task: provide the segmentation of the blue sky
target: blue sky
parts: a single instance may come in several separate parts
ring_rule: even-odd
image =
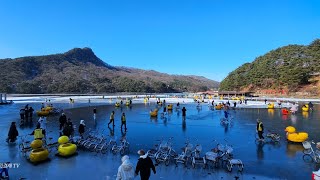
[[[16,0],[0,0],[0,58],[12,58],[33,55],[41,55],[65,52],[75,47],[90,47],[99,58],[114,66],[126,66],[144,69],[151,69],[171,74],[200,75],[215,80],[221,81],[230,72],[246,62],[252,62],[255,58],[281,46],[292,44],[308,44],[320,36],[320,1],[316,0],[241,0],[237,1],[225,0],[196,0],[192,1],[184,0],[103,0],[99,1],[61,0],[30,0],[26,1]]]

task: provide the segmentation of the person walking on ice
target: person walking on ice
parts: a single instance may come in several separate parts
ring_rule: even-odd
[[[123,124],[125,127],[125,131],[127,131],[126,122],[126,118],[125,113],[122,113],[121,120],[121,132],[122,130]]]
[[[129,157],[128,155],[125,155],[121,158],[122,164],[119,166],[116,180],[130,180],[134,179],[135,176],[134,171],[134,167],[132,163],[130,162]]]
[[[112,123],[114,128],[115,124],[114,126],[114,112],[113,110],[110,116],[110,120],[108,124],[108,128],[111,123]]]

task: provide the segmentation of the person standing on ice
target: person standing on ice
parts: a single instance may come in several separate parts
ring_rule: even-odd
[[[125,128],[125,131],[127,131],[126,122],[126,118],[125,113],[122,113],[121,120],[121,132],[122,130],[123,124]]]
[[[125,155],[121,158],[122,164],[119,166],[116,180],[130,180],[134,179],[134,172],[135,174],[134,170],[134,167],[132,163],[130,162],[129,157],[128,155]]]
[[[96,112],[97,114],[96,106],[93,110],[93,115],[94,113],[93,117],[95,121],[96,118]]]
[[[229,113],[225,110],[224,111],[224,115],[225,119],[229,119],[228,118]]]
[[[183,107],[182,110],[182,117],[185,118],[186,116],[186,111],[187,111],[185,107]]]
[[[312,110],[313,110],[313,104],[314,103],[310,102],[307,104],[309,105],[309,109]]]
[[[78,131],[81,137],[82,139],[83,137],[83,135],[85,131],[85,121],[84,120],[80,120],[80,123]]]
[[[256,130],[257,132],[259,137],[259,141],[264,141],[263,133],[264,129],[264,127],[262,121],[259,119],[257,119],[257,125]]]
[[[65,113],[62,113],[60,117],[59,118],[60,126],[59,130],[62,130],[67,121],[67,117],[66,117]]]

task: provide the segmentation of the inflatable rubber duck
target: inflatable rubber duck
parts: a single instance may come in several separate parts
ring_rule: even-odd
[[[69,138],[66,136],[62,136],[58,139],[58,143],[60,144],[58,148],[58,155],[66,157],[69,156],[74,155],[76,153],[77,147],[75,144],[69,143]]]
[[[49,111],[41,110],[42,111],[38,111],[35,113],[39,116],[48,116],[50,112]],[[43,109],[44,109],[44,108],[43,107]]]
[[[157,111],[153,110],[155,111],[150,111],[150,116],[153,117],[157,117],[158,113],[158,111]]]
[[[30,162],[35,163],[41,162],[47,160],[49,155],[49,154],[48,150],[42,147],[43,143],[42,140],[35,140],[31,143],[30,147],[31,145],[32,150],[29,156],[29,158]]]
[[[274,109],[274,103],[269,103],[267,106],[268,109]]]
[[[302,106],[302,111],[304,112],[308,112],[309,110],[309,106],[310,105],[306,104]]]
[[[296,130],[293,126],[290,126],[286,127],[285,131],[287,132],[286,137],[287,135],[287,140],[293,142],[303,142],[307,140],[308,138],[308,133],[304,132],[296,132]]]
[[[217,110],[221,110],[223,106],[222,104],[219,104],[215,106],[216,111]]]
[[[281,111],[283,115],[288,115],[289,114],[289,110],[287,108],[283,108]]]

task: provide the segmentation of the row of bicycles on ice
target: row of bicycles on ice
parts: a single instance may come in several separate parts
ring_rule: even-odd
[[[237,167],[240,172],[244,170],[244,163],[239,159],[233,159],[233,147],[225,140],[225,144],[218,143],[215,139],[211,142],[214,144],[211,150],[203,154],[202,152],[202,148],[201,144],[192,145],[188,139],[185,143],[185,146],[181,148],[182,152],[179,154],[173,149],[172,144],[172,137],[167,140],[157,140],[157,142],[152,149],[148,150],[147,153],[150,158],[154,158],[157,164],[161,163],[163,162],[167,167],[173,161],[176,165],[181,164],[187,167],[190,163],[194,169],[197,166],[202,166],[204,169],[210,166],[218,168],[219,166],[224,167],[230,172],[232,171],[233,167]]]
[[[81,148],[86,149],[92,152],[100,153],[105,154],[109,149],[113,154],[117,154],[118,152],[122,155],[129,153],[129,145],[130,145],[125,136],[123,136],[117,143],[117,138],[113,136],[106,136],[103,133],[103,129],[101,133],[97,131],[89,131],[85,137],[86,138],[74,138],[74,141],[80,149]]]

